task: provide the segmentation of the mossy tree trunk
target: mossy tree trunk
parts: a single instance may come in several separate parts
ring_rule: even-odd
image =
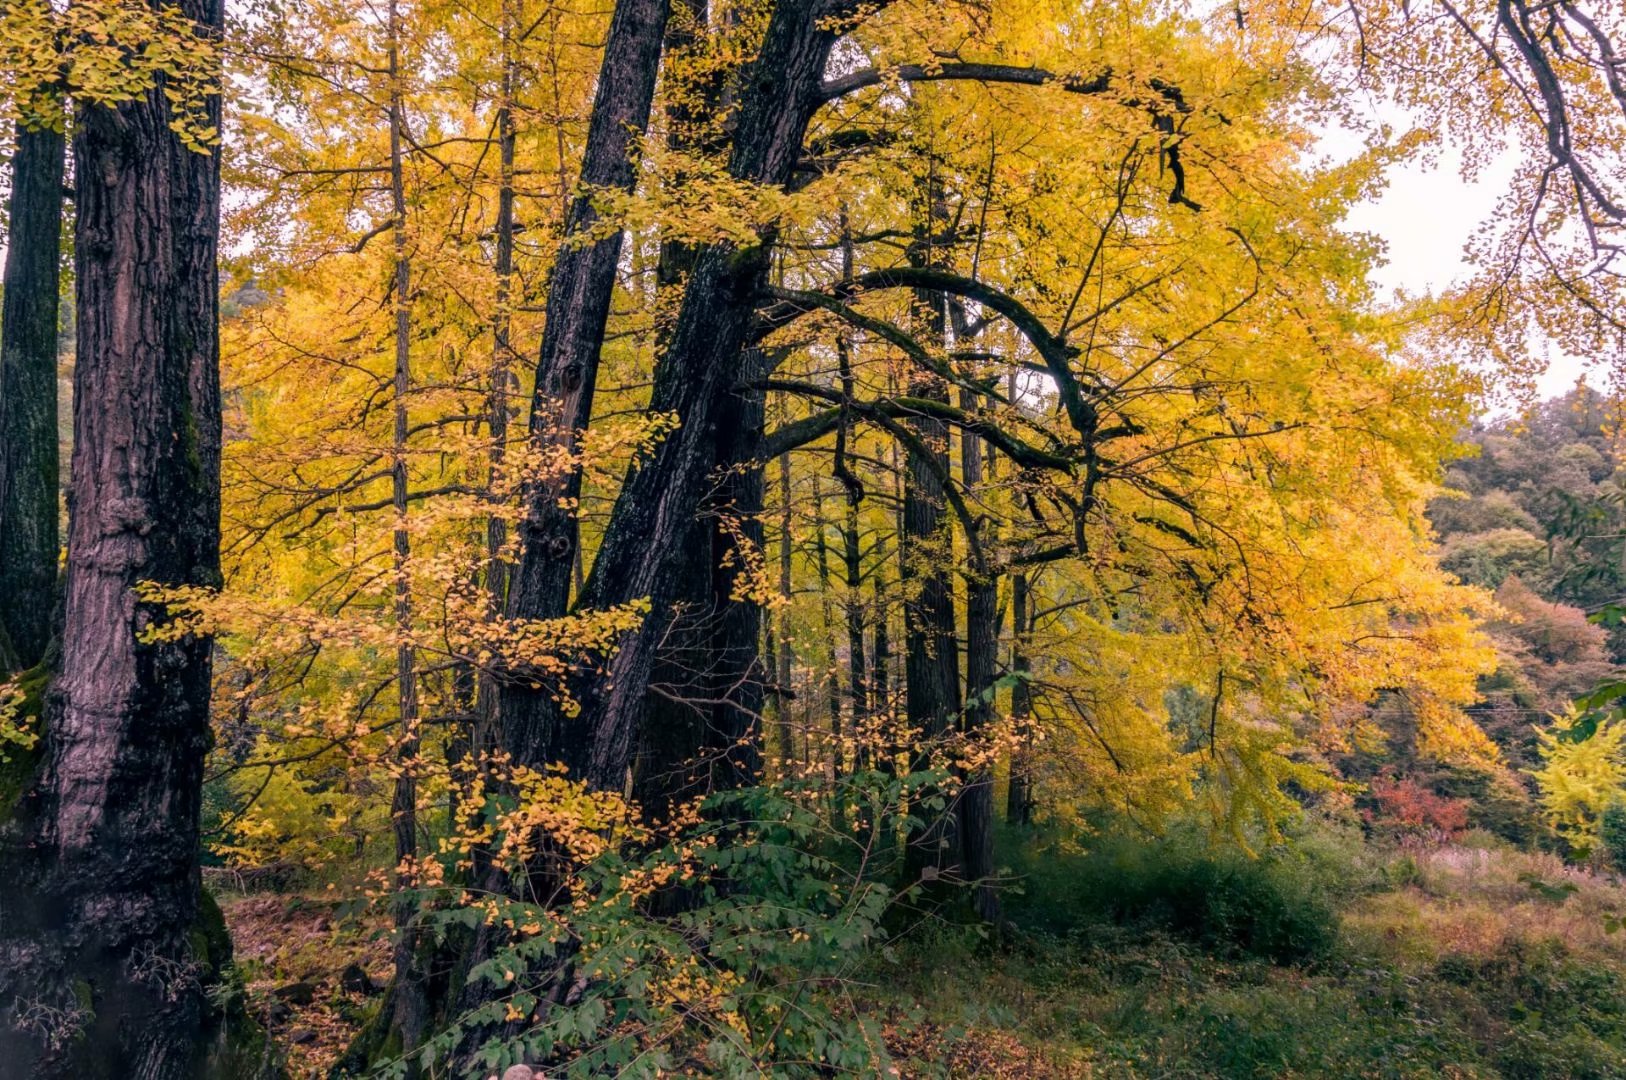
[[[0,312],[0,598],[0,673],[32,667],[44,658],[51,635],[60,540],[58,520],[59,484],[57,358],[65,138],[59,131],[18,129],[12,160],[3,302]]]
[[[209,1072],[220,1017],[205,995],[218,959],[200,945],[199,806],[209,727],[211,643],[208,639],[151,640],[167,619],[163,607],[137,598],[140,581],[169,586],[218,585],[220,412],[218,380],[218,272],[219,158],[182,145],[162,85],[117,108],[84,106],[74,124],[79,351],[76,369],[71,504],[60,670],[46,698],[47,724],[39,770],[21,799],[0,845],[0,1011],[0,1061],[16,1075],[189,1080]],[[222,27],[220,0],[182,0],[181,11],[209,33]],[[219,123],[219,98],[209,99],[210,123]]]

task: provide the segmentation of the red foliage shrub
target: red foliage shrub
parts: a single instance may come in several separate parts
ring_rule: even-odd
[[[1370,792],[1377,808],[1367,812],[1367,820],[1375,828],[1402,834],[1438,833],[1450,838],[1467,827],[1469,800],[1444,797],[1411,778],[1397,779],[1379,777],[1370,782]]]

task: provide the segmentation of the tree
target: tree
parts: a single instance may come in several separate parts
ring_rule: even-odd
[[[75,245],[79,337],[65,603],[60,664],[49,693],[38,773],[5,829],[4,1051],[10,1066],[35,1075],[80,1075],[86,1068],[176,1079],[227,1066],[215,1039],[224,1019],[205,997],[224,957],[201,894],[196,857],[202,768],[210,737],[211,640],[173,629],[164,608],[142,595],[142,585],[218,585],[220,421],[217,354],[219,159],[206,146],[218,132],[220,108],[213,58],[223,10],[210,0],[192,0],[162,15],[145,8],[71,11],[67,18],[103,18],[101,38],[81,38],[74,23],[51,29],[81,49],[103,48],[101,75],[111,84],[74,85]]]
[[[1496,155],[1511,151],[1516,168],[1495,217],[1469,247],[1480,273],[1451,299],[1436,347],[1449,352],[1452,338],[1488,347],[1509,376],[1528,382],[1546,362],[1529,347],[1543,337],[1576,356],[1608,356],[1622,330],[1621,237],[1626,225],[1626,181],[1616,149],[1626,131],[1626,83],[1620,74],[1626,28],[1618,5],[1575,0],[1551,5],[1518,0],[1443,0],[1425,5],[1381,1],[1348,5],[1343,30],[1358,80],[1376,83],[1413,109],[1429,131],[1462,144],[1468,169],[1475,172]]]
[[[901,3],[846,11],[790,0],[712,19],[635,0],[583,14],[511,3],[397,8],[406,57],[444,46],[444,63],[389,65],[378,19],[334,3],[301,7],[252,38],[239,156],[243,266],[267,291],[228,326],[228,589],[172,598],[222,634],[231,658],[220,723],[234,736],[217,757],[234,808],[222,849],[235,858],[300,857],[388,875],[404,942],[427,920],[453,923],[421,1030],[432,1053],[465,1059],[488,1040],[548,1039],[613,987],[610,916],[659,936],[650,964],[688,955],[683,916],[752,897],[750,868],[724,870],[635,893],[613,874],[702,836],[755,836],[745,807],[769,805],[886,865],[905,847],[895,808],[913,805],[938,878],[990,876],[995,762],[1014,757],[1013,815],[1065,820],[1111,808],[1154,822],[1192,808],[1239,832],[1292,815],[1348,732],[1344,719],[1389,692],[1414,702],[1422,751],[1456,759],[1490,752],[1462,712],[1490,655],[1473,622],[1490,604],[1433,565],[1421,509],[1466,414],[1469,379],[1404,349],[1401,321],[1375,305],[1362,279],[1375,252],[1337,224],[1395,153],[1324,168],[1304,158],[1305,123],[1334,109],[1332,89],[1298,60],[1298,23],[1261,13],[1245,32],[1186,21],[1151,6],[1124,13],[1014,9],[984,18]],[[759,715],[770,677],[782,759],[758,787]],[[509,373],[532,406],[524,441],[508,438]],[[393,999],[354,1060],[377,1059],[398,1009]],[[742,786],[708,821],[691,797]],[[489,978],[496,956],[514,960],[512,983]],[[505,356],[537,346],[535,376]]]
[[[44,657],[52,632],[59,550],[59,489],[57,382],[57,324],[59,315],[64,136],[54,128],[19,126],[12,161],[3,308],[0,318],[0,594],[11,598],[0,615],[0,672],[31,667]]]

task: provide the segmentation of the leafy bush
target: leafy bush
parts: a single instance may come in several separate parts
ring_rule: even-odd
[[[1337,915],[1331,897],[1336,874],[1308,850],[1273,850],[1257,857],[1230,845],[1212,845],[1197,832],[1181,832],[1158,840],[1111,833],[1097,838],[1089,853],[1072,859],[1051,858],[1025,868],[1029,898],[1018,910],[1052,928],[1093,920],[1166,930],[1220,953],[1246,954],[1281,962],[1302,962],[1326,955],[1336,939]]]
[[[1393,779],[1379,777],[1370,782],[1370,791],[1376,808],[1367,815],[1374,830],[1397,835],[1431,835],[1449,839],[1468,827],[1469,805],[1466,800],[1449,798],[1441,795],[1412,778]]]
[[[1616,800],[1606,807],[1600,818],[1600,840],[1601,846],[1610,863],[1617,871],[1626,872],[1626,801]]]
[[[545,1063],[550,1075],[648,1077],[678,1073],[728,1077],[882,1075],[890,1063],[875,1021],[844,1009],[836,989],[872,948],[885,942],[887,914],[915,891],[897,883],[899,846],[884,839],[911,826],[898,807],[939,813],[941,773],[919,772],[903,777],[868,771],[844,779],[838,793],[846,807],[862,807],[879,826],[859,837],[835,827],[825,782],[790,780],[714,795],[681,811],[666,832],[643,827],[611,794],[589,791],[559,775],[521,777],[516,792],[494,791],[470,820],[491,821],[496,850],[514,859],[510,874],[525,872],[521,858],[543,852],[570,902],[540,902],[454,889],[418,890],[422,922],[445,946],[492,927],[498,942],[490,958],[470,969],[472,984],[490,986],[489,1000],[453,1018],[414,1055],[426,1074],[453,1064],[482,1075],[519,1062]],[[402,1078],[412,1065],[386,1048],[356,1071]]]
[[[1468,989],[1489,1013],[1506,1018],[1506,1031],[1497,1042],[1495,1062],[1499,1072],[1512,1080],[1564,1077],[1576,1080],[1618,1080],[1626,1076],[1626,982],[1617,971],[1573,956],[1555,940],[1536,944],[1512,940],[1489,956],[1446,955],[1436,964],[1435,973],[1442,981]]]

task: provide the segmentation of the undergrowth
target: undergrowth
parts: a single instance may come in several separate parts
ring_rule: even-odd
[[[1011,871],[1020,891],[1007,896],[1008,923],[994,936],[941,923],[926,928],[867,972],[875,1004],[974,1042],[990,1032],[1045,1051],[1047,1066],[1008,1075],[1189,1078],[1342,1077],[1476,1077],[1515,1080],[1615,1080],[1626,1077],[1626,939],[1608,928],[1610,915],[1626,905],[1626,888],[1564,867],[1557,860],[1507,849],[1421,848],[1379,854],[1346,837],[1325,833],[1299,837],[1289,850],[1248,853],[1211,849],[1193,834],[1152,840],[1125,835],[1099,837],[1084,854],[1069,855],[1029,837]],[[918,1076],[1007,1075],[956,1068],[952,1055],[921,1052],[906,1069]]]

